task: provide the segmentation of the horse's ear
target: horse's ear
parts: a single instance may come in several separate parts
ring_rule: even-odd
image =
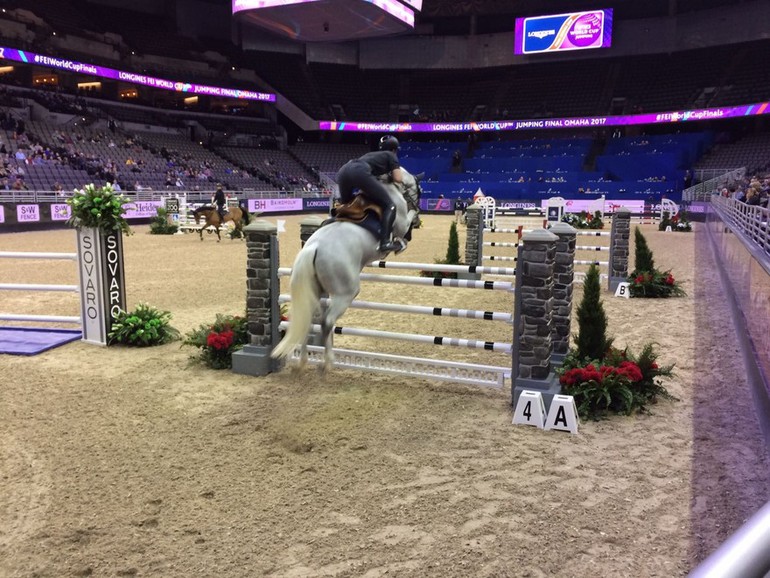
[[[415,180],[418,184],[423,180],[425,176],[425,172],[422,172],[417,175],[414,176]]]

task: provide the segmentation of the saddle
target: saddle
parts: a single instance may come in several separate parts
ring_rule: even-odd
[[[382,210],[379,206],[360,195],[350,202],[345,204],[336,203],[331,212],[331,217],[323,222],[321,227],[336,221],[347,221],[358,225],[369,231],[375,237],[379,238],[382,214]],[[406,249],[411,232],[411,228],[405,239],[394,237],[394,242],[398,248],[393,251],[397,254]]]
[[[373,214],[379,222],[382,216],[382,209],[376,204],[370,201],[361,195],[357,195],[351,202],[344,204],[336,203],[331,212],[332,216],[337,220],[352,222],[358,224],[362,224],[369,216]]]

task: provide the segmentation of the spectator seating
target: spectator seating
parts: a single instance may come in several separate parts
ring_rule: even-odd
[[[292,153],[306,165],[316,170],[321,173],[336,173],[339,168],[349,160],[360,157],[370,150],[368,146],[360,144],[337,144],[309,143],[299,142],[290,148]]]
[[[770,133],[760,133],[751,135],[730,143],[718,144],[694,166],[695,170],[709,170],[722,169],[726,171],[734,168],[747,167],[747,173],[752,174],[758,171],[770,168]]]

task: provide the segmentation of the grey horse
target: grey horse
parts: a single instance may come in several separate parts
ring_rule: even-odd
[[[329,370],[333,365],[333,329],[338,319],[347,309],[360,291],[360,272],[369,262],[386,257],[378,249],[379,243],[378,238],[368,230],[354,223],[345,221],[335,221],[320,228],[310,237],[295,258],[290,281],[291,302],[289,327],[281,342],[273,349],[271,356],[278,359],[290,356],[297,347],[301,347],[300,368],[307,362],[307,341],[314,316],[320,309],[322,295],[328,295],[329,301],[321,320],[322,340],[325,350],[323,370]],[[386,184],[397,211],[393,232],[394,238],[404,238],[418,213],[419,181],[422,175],[415,177],[402,168],[403,194],[396,184]]]

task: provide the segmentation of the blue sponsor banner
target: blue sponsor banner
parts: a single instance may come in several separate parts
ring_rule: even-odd
[[[330,208],[330,198],[303,198],[303,210],[307,211],[328,212]]]
[[[569,50],[577,50],[606,47],[611,46],[612,9],[605,9],[554,15],[541,16],[517,19],[515,27],[515,54],[526,54],[544,52],[557,52]]]
[[[420,211],[438,211],[453,212],[453,202],[446,198],[420,198]]]

